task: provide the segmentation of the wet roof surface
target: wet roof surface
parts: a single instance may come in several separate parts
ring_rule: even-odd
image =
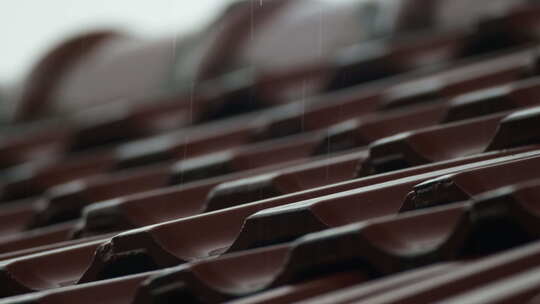
[[[1,187],[0,201],[0,303],[434,303],[540,303],[540,71],[538,67],[538,24],[530,21],[539,6],[532,5],[492,20],[500,36],[513,37],[508,44],[493,43],[482,27],[459,32],[412,35],[403,42],[388,40],[376,56],[359,56],[353,60],[255,78],[238,86],[210,84],[191,104],[182,96],[122,109],[114,115],[108,107],[84,113],[61,126],[49,122],[21,131],[5,132],[0,144]],[[326,79],[316,95],[305,100],[282,102],[280,90],[318,72]],[[525,13],[529,27],[514,26]],[[249,95],[251,106],[242,107]]]

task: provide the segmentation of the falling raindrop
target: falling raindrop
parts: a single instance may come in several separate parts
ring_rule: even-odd
[[[304,130],[305,110],[305,104],[306,94],[307,84],[305,79],[302,83],[302,95],[301,99],[302,105],[302,112],[301,123],[301,127],[302,133]]]
[[[172,45],[172,57],[173,63],[176,59],[177,45],[178,35],[175,34],[173,38]],[[171,15],[174,15],[174,11],[173,7],[174,1],[169,1],[169,11]]]
[[[180,163],[182,167],[184,165],[182,165],[187,158],[188,143],[190,138],[189,135],[186,135],[184,139],[183,152],[183,154]],[[181,167],[180,172],[180,180],[179,184],[181,185],[184,184],[184,171]]]
[[[254,8],[253,1],[250,1],[250,10],[251,8],[250,17],[250,40],[253,41],[254,35]]]
[[[189,109],[190,113],[189,116],[189,120],[190,124],[193,124],[194,119],[193,108],[195,87],[195,83],[193,80],[190,90],[190,104]]]
[[[318,43],[319,57],[322,58],[323,52],[323,8],[321,7],[319,16],[319,20],[318,39],[319,37]]]
[[[171,62],[175,63],[177,59],[177,42],[178,36],[176,35],[174,35],[172,43],[172,52],[171,57],[172,55],[172,60]]]

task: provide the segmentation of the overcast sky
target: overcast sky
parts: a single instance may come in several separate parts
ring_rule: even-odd
[[[231,0],[0,0],[0,63],[0,82],[12,82],[16,81],[27,72],[29,68],[48,47],[69,35],[84,30],[112,26],[145,36],[154,36],[165,35],[169,33],[188,31],[200,25],[217,14],[222,7]]]
[[[0,88],[3,84],[16,82],[24,76],[39,57],[50,47],[70,35],[81,31],[99,28],[112,27],[148,37],[179,33],[190,31],[200,26],[216,16],[224,6],[233,0],[0,0]],[[333,3],[365,0],[317,0],[328,1]],[[263,4],[265,0],[252,0]]]

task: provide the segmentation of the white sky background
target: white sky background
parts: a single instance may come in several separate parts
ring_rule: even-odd
[[[39,57],[43,55],[48,49],[68,36],[87,30],[111,27],[145,37],[154,37],[191,31],[213,19],[230,0],[0,0],[0,86],[15,84],[26,74]],[[333,3],[364,0],[319,0]],[[263,3],[266,0],[251,0]]]
[[[21,79],[28,71],[32,64],[49,48],[69,35],[91,29],[112,27],[146,37],[158,36],[189,31],[207,22],[214,17],[229,0],[0,0],[0,84],[13,83]]]

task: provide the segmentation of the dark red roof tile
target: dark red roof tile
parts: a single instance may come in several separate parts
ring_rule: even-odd
[[[539,261],[539,134],[538,20],[539,5],[515,3],[498,11],[497,16],[471,22],[468,28],[440,29],[437,11],[444,1],[405,3],[395,22],[410,30],[430,23],[433,28],[407,33],[389,31],[382,39],[364,42],[318,61],[277,70],[230,69],[234,58],[248,32],[240,30],[239,17],[226,24],[220,41],[229,49],[212,48],[201,66],[200,82],[189,91],[170,92],[144,100],[126,97],[126,102],[102,105],[53,122],[39,122],[2,131],[0,146],[0,298],[0,303],[215,303],[219,302],[242,303],[533,303],[540,298]],[[72,48],[83,40],[108,33],[97,33],[73,39],[53,51],[36,67],[24,93],[23,120],[42,115],[54,93],[71,88],[63,81],[68,61],[76,73],[87,53]],[[468,5],[473,16],[490,14],[494,1]],[[149,55],[144,49],[140,54],[127,53],[126,62]],[[96,90],[95,99],[100,102],[107,92]],[[52,78],[44,77],[46,69],[55,72]],[[250,10],[241,5],[242,17]],[[235,16],[233,8],[223,18]]]
[[[490,196],[490,199],[391,218],[387,218],[325,231],[305,236],[289,244],[250,251],[190,263],[151,278],[140,290],[139,299],[149,299],[160,294],[158,290],[167,290],[166,285],[182,286],[174,290],[178,299],[196,299],[214,302],[237,297],[257,291],[317,277],[324,274],[356,269],[360,276],[369,279],[440,261],[482,256],[533,241],[538,235],[536,210],[528,203],[501,201]],[[82,279],[96,278],[108,273],[106,268],[98,272],[91,267]],[[257,273],[250,272],[254,268],[260,269]],[[492,233],[494,228],[499,233]]]

